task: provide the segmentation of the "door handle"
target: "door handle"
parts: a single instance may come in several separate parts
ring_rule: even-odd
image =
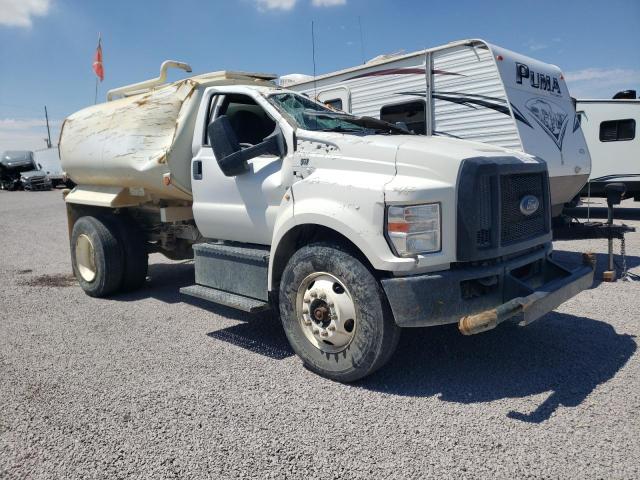
[[[201,180],[202,178],[202,162],[201,160],[197,160],[193,162],[192,167],[192,175],[194,180]]]

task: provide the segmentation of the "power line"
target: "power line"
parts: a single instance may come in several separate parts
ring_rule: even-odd
[[[47,137],[46,141],[47,143],[47,148],[51,148],[52,143],[51,142],[51,134],[50,130],[48,114],[46,104],[44,107],[46,124],[47,132]]]

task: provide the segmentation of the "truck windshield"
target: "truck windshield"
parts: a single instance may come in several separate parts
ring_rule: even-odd
[[[269,101],[296,124],[300,128],[313,131],[329,131],[356,134],[410,134],[410,132],[389,123],[369,117],[359,117],[330,109],[304,96],[288,92],[273,94],[268,97]]]

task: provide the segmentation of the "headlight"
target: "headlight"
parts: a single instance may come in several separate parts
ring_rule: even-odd
[[[400,256],[409,256],[421,253],[428,253],[441,251],[440,203],[431,204],[404,206],[389,206],[387,212],[387,223],[386,228],[387,236],[396,254]]]

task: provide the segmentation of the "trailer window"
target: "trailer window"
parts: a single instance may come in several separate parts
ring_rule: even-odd
[[[601,142],[622,141],[627,141],[635,139],[635,126],[636,128],[635,120],[631,119],[624,119],[622,120],[615,120],[602,122],[600,125],[600,130],[599,137]]]
[[[426,109],[424,100],[414,101],[383,106],[380,111],[380,119],[393,124],[400,123],[405,123],[409,130],[417,134],[426,134],[426,119],[425,115]]]
[[[341,111],[343,110],[343,106],[342,99],[338,98],[333,98],[335,99],[331,99],[323,101],[324,104],[332,109]]]

